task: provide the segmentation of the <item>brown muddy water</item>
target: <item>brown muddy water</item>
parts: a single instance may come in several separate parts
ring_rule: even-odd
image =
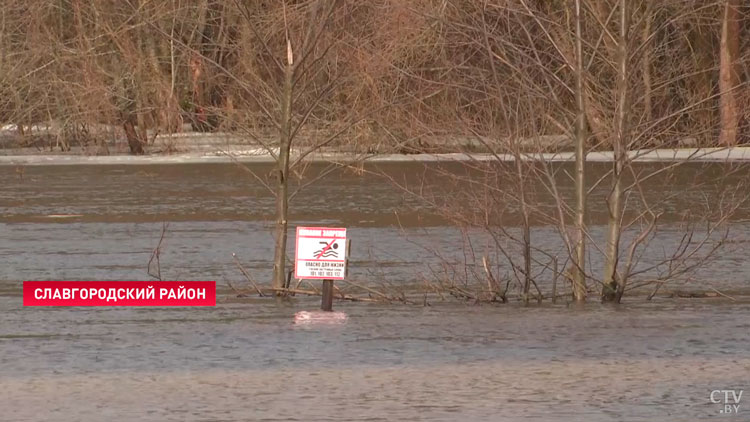
[[[259,280],[268,278],[272,245],[269,222],[274,200],[252,177],[232,164],[150,166],[32,166],[22,169],[0,167],[0,312],[0,421],[75,421],[420,420],[647,421],[750,420],[750,302],[745,295],[734,298],[646,300],[635,295],[618,308],[591,303],[582,308],[565,304],[524,307],[515,304],[494,306],[433,302],[431,307],[340,303],[334,306],[350,316],[346,324],[326,327],[292,325],[293,312],[317,307],[314,299],[297,299],[282,305],[259,299],[235,300],[225,282],[241,280],[230,255],[235,252]],[[352,241],[352,278],[361,281],[385,280],[395,285],[417,285],[437,262],[431,248],[449,257],[462,257],[462,235],[433,211],[380,177],[343,171],[327,177],[294,198],[293,224],[347,225]],[[164,279],[217,280],[220,304],[210,309],[22,308],[21,280],[72,279],[148,279],[146,263],[160,236],[163,221],[170,221],[161,260]],[[721,187],[741,183],[747,171],[736,171],[716,185],[712,178],[738,169],[722,164],[691,165],[646,185],[646,195],[664,199],[665,221],[641,261],[645,266],[682,237],[679,214],[717,200]],[[731,217],[729,246],[692,279],[681,282],[687,288],[715,287],[727,291],[745,291],[749,286],[746,246],[750,228],[746,206]],[[424,171],[423,164],[379,164],[378,170],[416,187]],[[737,416],[721,414],[724,405],[710,402],[711,390],[745,390]],[[536,222],[532,234],[542,248],[553,253],[561,247],[553,228]],[[591,210],[592,237],[601,238],[604,219],[601,210]],[[428,183],[439,186],[451,185],[433,174]],[[591,195],[594,204],[606,194],[600,187]],[[571,187],[560,175],[563,194],[570,195]],[[258,163],[252,169],[262,175],[271,169]],[[439,165],[449,171],[462,172],[459,166]],[[592,252],[591,265],[598,266],[601,260]],[[479,245],[482,233],[470,233]],[[603,174],[604,165],[591,170]]]

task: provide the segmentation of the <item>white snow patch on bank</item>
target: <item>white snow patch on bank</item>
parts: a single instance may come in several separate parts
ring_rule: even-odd
[[[274,162],[274,158],[263,148],[253,148],[229,153],[220,151],[163,155],[145,155],[141,156],[125,155],[93,156],[71,155],[18,155],[0,156],[0,165],[123,165],[209,163],[248,162]],[[682,161],[739,162],[750,161],[750,146],[729,148],[669,149],[643,150],[629,151],[630,160],[638,162],[669,162]],[[384,162],[439,162],[462,161],[514,161],[512,154],[466,153],[449,153],[447,154],[386,154],[369,156],[365,161]],[[334,153],[320,152],[309,155],[305,160],[313,162],[348,162],[363,161],[362,156],[349,153]],[[575,160],[574,152],[524,154],[523,159],[528,161],[571,162]],[[588,162],[612,162],[613,152],[590,152],[587,156]]]

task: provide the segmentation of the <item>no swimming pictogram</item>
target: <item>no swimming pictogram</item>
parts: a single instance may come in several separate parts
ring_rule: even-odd
[[[338,258],[338,251],[337,253],[338,245],[337,240],[334,240],[330,242],[322,241],[318,243],[324,245],[324,247],[318,251],[315,251],[316,259],[325,258]]]

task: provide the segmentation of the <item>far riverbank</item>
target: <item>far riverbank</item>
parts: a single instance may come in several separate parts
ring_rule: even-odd
[[[246,162],[257,163],[274,162],[274,157],[261,147],[229,150],[218,149],[196,152],[147,154],[138,156],[125,154],[107,155],[86,155],[29,153],[14,155],[0,155],[0,165],[76,165],[179,164]],[[333,162],[348,163],[364,161],[377,162],[424,162],[447,161],[513,161],[515,156],[508,154],[473,153],[397,154],[364,154],[346,153],[323,150],[308,155],[305,159],[314,162]],[[640,162],[665,162],[688,161],[722,162],[726,161],[737,162],[750,161],[750,147],[733,147],[731,148],[690,148],[635,150],[629,152],[630,160]],[[575,160],[574,152],[555,152],[553,153],[523,154],[523,158],[527,160],[554,162],[571,162]],[[609,162],[613,160],[613,151],[597,151],[587,153],[587,161],[596,162]],[[293,151],[293,155],[298,155],[303,151]]]

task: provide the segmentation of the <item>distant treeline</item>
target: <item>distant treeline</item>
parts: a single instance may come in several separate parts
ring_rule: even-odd
[[[279,109],[285,61],[310,53],[316,57],[295,71],[292,119],[316,130],[328,128],[343,116],[361,116],[338,142],[389,143],[419,147],[433,138],[457,135],[493,140],[572,134],[575,115],[575,32],[571,0],[27,0],[4,0],[0,10],[0,124],[12,126],[22,140],[36,123],[56,122],[59,146],[64,149],[76,142],[97,142],[96,127],[119,127],[134,151],[156,134],[184,131],[273,131],[276,123],[267,119]],[[670,146],[688,139],[699,146],[732,145],[749,140],[750,6],[745,0],[630,0],[627,60],[633,147]],[[614,134],[619,45],[617,41],[619,13],[616,0],[583,0],[583,57],[585,68],[585,108],[591,148],[607,149]]]

